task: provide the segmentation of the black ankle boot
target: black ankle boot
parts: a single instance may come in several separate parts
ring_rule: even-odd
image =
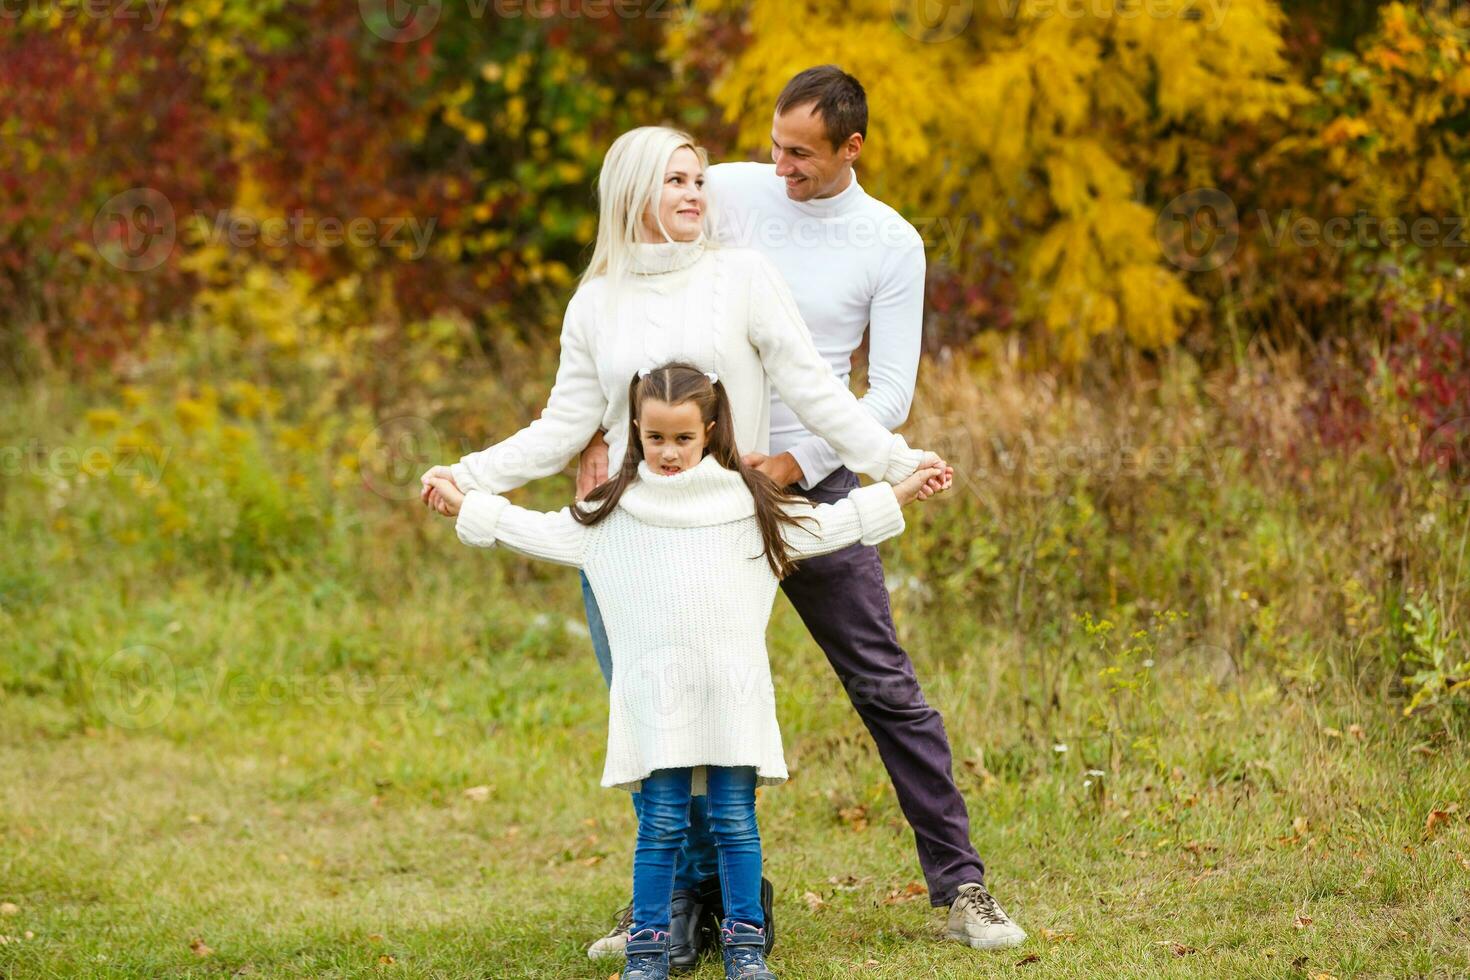
[[[703,905],[703,932],[710,948],[718,945],[722,921],[724,917],[723,899],[718,876],[713,876],[700,882],[696,890]],[[765,937],[764,952],[768,957],[774,947],[776,936],[776,927],[773,908],[774,889],[769,879],[761,877],[761,903],[765,919],[764,933]]]
[[[697,890],[679,889],[672,892],[669,958],[671,972],[684,973],[695,969],[706,945],[708,934],[702,927],[704,905]]]

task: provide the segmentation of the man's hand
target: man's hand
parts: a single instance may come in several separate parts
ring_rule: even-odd
[[[431,500],[433,489],[432,481],[437,480],[447,481],[448,485],[458,491],[462,490],[457,485],[453,477],[451,469],[448,465],[436,465],[424,473],[421,477],[421,501],[432,509],[434,505]]]
[[[785,488],[795,484],[803,478],[803,471],[791,453],[784,452],[775,456],[770,456],[759,453],[747,453],[742,456],[742,462],[747,466],[755,468],[768,476],[780,487]]]
[[[575,501],[579,502],[585,499],[589,492],[607,480],[608,474],[609,452],[602,432],[598,431],[591,439],[580,456],[576,482]]]
[[[928,466],[920,466],[914,473],[893,487],[896,499],[902,507],[916,500],[923,500],[932,495],[934,491],[926,492],[929,481],[942,479],[943,473],[940,463]]]

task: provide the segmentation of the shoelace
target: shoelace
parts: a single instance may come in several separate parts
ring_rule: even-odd
[[[608,935],[616,935],[620,933],[629,931],[632,923],[632,906],[631,903],[619,910],[617,923],[615,927]]]
[[[959,894],[956,904],[973,907],[978,915],[988,923],[998,925],[1007,925],[1009,921],[992,896],[983,888],[964,888]]]
[[[760,946],[734,946],[729,948],[729,958],[732,964],[743,971],[747,969],[765,969],[765,964]]]

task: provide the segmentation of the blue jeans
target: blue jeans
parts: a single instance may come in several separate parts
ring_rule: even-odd
[[[670,930],[670,905],[678,856],[684,845],[691,809],[691,772],[690,768],[658,769],[642,781],[642,799],[634,863],[631,935],[635,935],[647,928],[666,933]],[[762,929],[766,923],[760,900],[761,874],[761,845],[755,811],[755,767],[707,766],[709,824],[717,846],[720,883],[725,913],[721,926],[728,929],[738,922]]]
[[[710,831],[708,800],[706,796],[693,796],[689,811],[689,828],[685,844],[677,855],[673,888],[678,889],[693,889],[702,881],[715,875],[718,869],[716,846]],[[601,614],[585,571],[580,573],[585,609],[595,655],[605,681],[610,687],[612,675],[612,660],[610,646]],[[631,793],[632,805],[642,824],[642,793]]]

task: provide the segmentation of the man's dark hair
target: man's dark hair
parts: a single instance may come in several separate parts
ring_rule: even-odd
[[[776,102],[776,113],[783,113],[792,108],[813,104],[822,119],[827,138],[835,150],[854,132],[866,137],[868,112],[865,92],[858,80],[835,65],[828,64],[809,68],[794,76],[785,86]]]

